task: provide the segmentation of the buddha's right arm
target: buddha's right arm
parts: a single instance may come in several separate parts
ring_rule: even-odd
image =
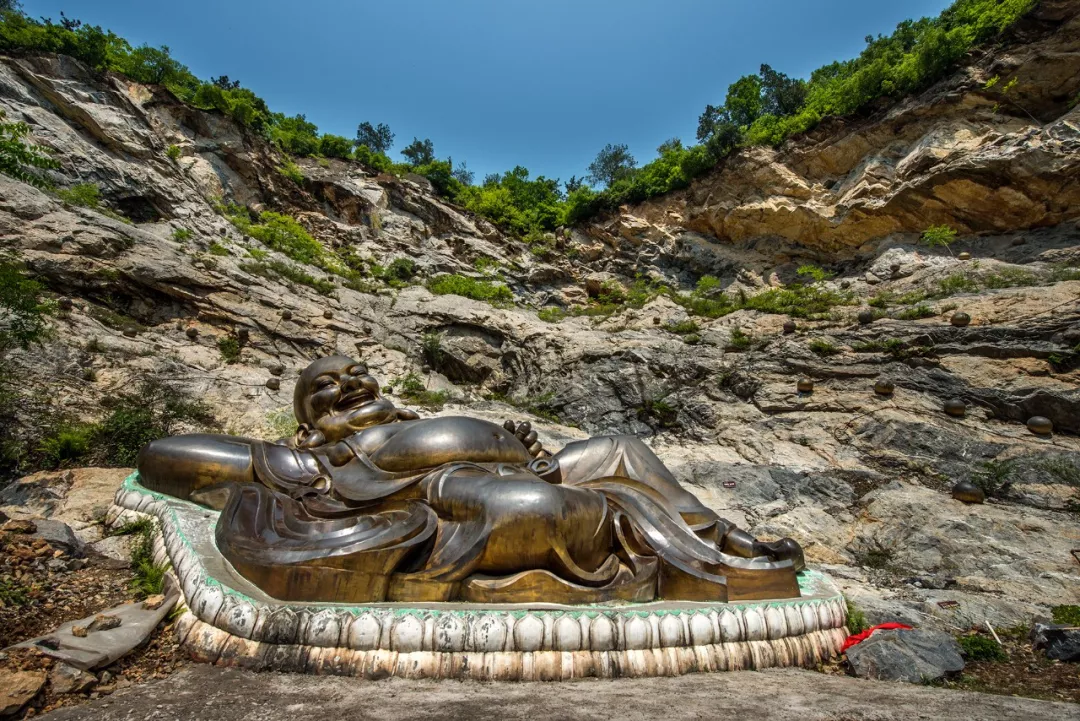
[[[194,491],[225,482],[250,482],[254,480],[251,439],[212,434],[192,434],[163,438],[147,444],[138,455],[137,464],[142,486],[186,500]]]

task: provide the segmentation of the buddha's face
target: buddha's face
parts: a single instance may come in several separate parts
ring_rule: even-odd
[[[370,375],[366,366],[349,358],[337,356],[318,360],[302,373],[296,399],[297,411],[301,411],[315,429],[322,433],[327,442],[336,442],[362,429],[396,420],[398,411],[391,402],[380,395],[378,381]]]

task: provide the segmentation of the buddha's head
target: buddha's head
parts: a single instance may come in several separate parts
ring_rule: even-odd
[[[309,365],[301,374],[294,391],[294,413],[301,426],[301,433],[310,437],[303,445],[314,445],[337,442],[357,431],[376,425],[393,422],[399,418],[399,411],[391,402],[380,395],[378,381],[370,375],[364,364],[343,356],[332,356],[319,359]]]

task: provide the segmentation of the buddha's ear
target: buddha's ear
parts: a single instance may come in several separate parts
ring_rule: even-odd
[[[294,444],[296,448],[303,449],[308,449],[317,447],[325,444],[326,440],[324,434],[307,423],[302,423],[298,428],[294,438]]]

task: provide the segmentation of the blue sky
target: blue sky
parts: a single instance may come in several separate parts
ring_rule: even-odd
[[[640,164],[655,156],[655,147],[671,136],[693,143],[698,116],[706,104],[722,102],[728,85],[764,62],[789,75],[805,77],[818,66],[857,55],[867,34],[889,33],[902,19],[938,14],[950,0],[637,0],[318,0],[307,2],[275,0],[40,0],[23,0],[25,12],[58,19],[60,13],[109,28],[136,44],[165,45],[200,78],[228,74],[263,97],[275,112],[303,113],[323,131],[353,137],[359,121],[387,122],[397,135],[394,155],[415,136],[432,138],[437,155],[466,161],[478,178],[519,165],[549,177],[581,176],[596,152],[608,142],[627,143]]]

